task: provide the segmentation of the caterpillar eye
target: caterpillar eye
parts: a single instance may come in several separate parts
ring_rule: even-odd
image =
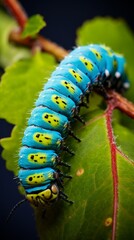
[[[59,189],[58,189],[57,185],[53,184],[51,187],[52,193],[57,194],[59,193]]]

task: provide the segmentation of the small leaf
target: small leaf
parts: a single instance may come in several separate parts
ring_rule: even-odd
[[[0,102],[1,100],[0,109],[0,117],[7,120],[8,122],[16,125],[13,130],[11,137],[7,138],[1,140],[1,143],[4,149],[3,153],[3,157],[7,162],[7,168],[17,174],[18,170],[17,161],[18,163],[18,151],[21,143],[21,139],[23,135],[23,133],[30,111],[33,107],[39,91],[41,90],[47,78],[50,74],[53,68],[54,64],[54,60],[49,54],[38,53],[33,57],[15,63],[6,69],[6,71],[2,78],[0,86]]]
[[[28,20],[22,33],[22,38],[31,37],[35,37],[36,33],[37,35],[41,29],[45,26],[46,26],[46,22],[44,21],[42,16],[38,14],[36,15],[34,15],[28,19]]]

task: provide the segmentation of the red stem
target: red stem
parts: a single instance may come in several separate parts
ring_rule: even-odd
[[[110,103],[115,107],[113,108],[117,108],[119,109],[130,117],[133,118],[134,118],[134,105],[133,103],[129,101],[125,98],[116,92],[112,90],[109,90],[107,93],[108,98],[109,96],[109,100],[107,101],[108,105]]]
[[[116,146],[112,129],[111,118],[112,120],[112,113],[116,105],[112,104],[108,104],[108,107],[106,113],[106,121],[108,133],[109,142],[111,151],[111,164],[112,168],[113,182],[113,217],[112,232],[112,236],[111,240],[115,240],[116,234],[117,221],[118,205],[118,177],[117,168],[116,149],[117,151]]]
[[[3,0],[4,3],[7,8],[8,9],[9,9],[16,20],[21,28],[22,29],[23,29],[26,23],[28,18],[26,13],[25,12],[25,11],[18,1],[16,0]]]

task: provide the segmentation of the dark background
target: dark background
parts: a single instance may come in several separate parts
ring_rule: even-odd
[[[119,0],[120,1],[100,1],[102,0],[85,1],[85,0],[77,2],[73,1],[61,1],[25,0],[20,0],[22,4],[29,16],[39,13],[44,16],[45,21],[47,22],[47,27],[41,32],[46,37],[62,46],[67,49],[71,49],[75,44],[75,39],[76,37],[75,33],[76,29],[86,20],[94,18],[96,16],[111,16],[115,18],[124,18],[127,22],[131,29],[134,30],[133,12],[133,8],[132,3],[127,2]],[[13,173],[6,170],[4,160],[0,159],[0,214],[0,218],[1,234],[4,234],[2,239],[19,240],[26,239],[34,240],[38,239],[34,219],[34,215],[32,209],[28,203],[21,205],[15,212],[10,221],[7,225],[3,225],[5,220],[13,206],[23,198],[19,193],[17,189],[17,184],[14,179]],[[9,136],[12,128],[12,126],[8,124],[2,119],[0,122],[0,138]]]

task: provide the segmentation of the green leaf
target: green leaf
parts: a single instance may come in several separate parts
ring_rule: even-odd
[[[1,21],[0,28],[0,66],[4,68],[5,67],[20,59],[27,58],[31,55],[29,50],[23,47],[18,47],[13,44],[14,43],[9,42],[9,35],[12,30],[17,29],[17,26],[14,20],[8,15],[0,10],[0,17]]]
[[[109,143],[107,136],[105,118],[102,111],[97,111],[91,112],[92,118],[89,112],[84,115],[84,119],[86,119],[86,127],[78,124],[77,128],[77,134],[82,141],[78,143],[74,140],[68,139],[68,144],[75,152],[75,156],[71,157],[65,155],[63,159],[71,164],[71,172],[69,172],[73,177],[73,179],[65,183],[65,192],[74,203],[73,205],[60,201],[54,205],[57,205],[51,209],[49,209],[44,220],[38,214],[38,223],[40,219],[40,223],[38,225],[41,239],[66,239],[64,240],[73,239],[107,239],[111,231],[111,226],[107,227],[105,225],[106,218],[112,217],[112,209],[113,203],[112,192],[113,188],[111,179],[112,179],[111,165]]]
[[[54,59],[50,55],[37,53],[35,56],[28,59],[22,60],[15,63],[6,69],[6,71],[2,78],[2,81],[0,87],[0,99],[1,103],[0,108],[0,118],[6,119],[8,122],[16,125],[13,130],[11,137],[2,139],[1,142],[2,146],[4,149],[3,154],[3,158],[6,160],[7,168],[17,174],[18,170],[17,162],[18,160],[18,153],[21,142],[21,140],[23,133],[30,111],[34,106],[34,102],[36,99],[43,86],[43,85],[50,74],[53,68],[54,64]]]
[[[35,37],[44,26],[46,26],[46,22],[44,21],[42,16],[38,14],[36,15],[34,15],[28,19],[28,20],[22,33],[22,38],[31,37]]]
[[[114,168],[112,165],[113,162],[110,148],[110,143],[106,121],[106,116],[101,109],[96,106],[96,110],[90,111],[86,111],[83,117],[86,121],[86,126],[81,126],[77,123],[77,127],[72,126],[78,136],[82,141],[78,143],[70,138],[68,139],[67,144],[75,153],[75,156],[71,157],[64,155],[64,161],[71,163],[71,171],[66,172],[74,177],[69,181],[65,181],[65,192],[69,197],[69,199],[74,201],[73,206],[61,200],[46,212],[45,220],[38,211],[36,214],[38,230],[40,235],[40,239],[50,240],[55,239],[66,240],[70,239],[95,240],[111,239],[112,233],[113,210],[117,202],[118,206],[118,211],[116,217],[116,235],[119,237],[115,238],[119,240],[131,239],[134,235],[133,227],[134,217],[134,199],[133,186],[134,182],[133,178],[134,168],[134,161],[128,157],[124,156],[123,152],[118,150],[118,146],[117,144],[116,157],[118,180],[117,188],[118,194],[118,200],[114,200],[114,190],[113,190],[115,178],[113,175]],[[133,141],[127,150],[131,152],[134,146]],[[132,133],[130,137],[134,137]]]

